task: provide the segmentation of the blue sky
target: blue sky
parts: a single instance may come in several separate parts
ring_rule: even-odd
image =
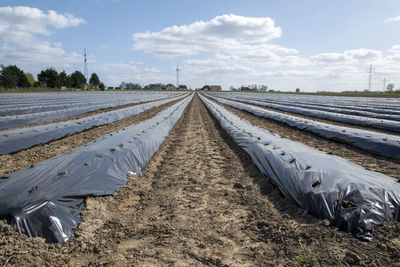
[[[159,82],[176,84],[175,68],[178,63],[181,69],[180,82],[194,88],[207,84],[220,84],[225,89],[251,84],[264,84],[273,89],[313,91],[321,90],[332,91],[368,89],[368,76],[366,69],[373,64],[372,90],[382,90],[384,77],[398,88],[400,84],[400,0],[346,0],[328,1],[322,0],[288,1],[226,0],[202,1],[186,0],[177,1],[79,0],[66,0],[16,1],[2,0],[0,4],[0,63],[4,65],[14,64],[35,75],[45,67],[55,67],[58,71],[65,70],[69,73],[77,69],[83,71],[83,48],[87,49],[89,57],[89,73],[96,72],[108,86],[117,86],[123,81],[145,84]]]

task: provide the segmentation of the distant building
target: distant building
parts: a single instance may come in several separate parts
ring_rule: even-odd
[[[148,89],[153,90],[165,90],[166,88],[167,87],[163,84],[158,83],[156,84],[150,84],[148,85]]]
[[[106,88],[109,90],[113,90],[115,88],[111,86],[110,86]]]
[[[170,83],[166,85],[166,90],[176,90],[176,87],[172,84]]]
[[[202,87],[201,91],[221,91],[222,89],[220,85],[206,85]]]
[[[178,85],[180,86],[176,89],[179,90],[188,90],[187,86],[185,85]]]
[[[214,91],[221,91],[222,89],[220,85],[211,85],[209,90]]]

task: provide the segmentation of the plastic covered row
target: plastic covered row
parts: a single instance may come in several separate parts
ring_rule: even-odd
[[[268,103],[252,100],[247,100],[226,96],[219,96],[221,97],[242,102],[256,105],[263,106],[288,112],[304,115],[312,117],[347,123],[357,125],[390,131],[400,133],[400,121],[395,121],[363,117],[354,115],[349,115],[331,112],[322,111],[316,110],[312,110],[304,108]]]
[[[162,96],[162,94],[150,94],[145,97],[144,95],[140,98],[135,99],[127,100],[123,102],[116,102],[110,101],[102,104],[90,105],[82,103],[80,107],[67,108],[59,110],[48,111],[35,113],[26,114],[14,116],[10,116],[0,117],[0,130],[42,123],[49,122],[56,120],[63,119],[70,117],[80,115],[89,112],[99,110],[105,108],[115,107],[124,104],[129,104],[158,100],[169,96],[166,95]]]
[[[2,98],[0,100],[0,105],[2,108],[0,111],[0,116],[8,116],[32,113],[37,113],[58,110],[66,110],[79,107],[97,106],[101,105],[105,107],[110,107],[123,105],[140,101],[144,101],[160,99],[160,98],[174,96],[178,94],[177,92],[147,92],[149,91],[140,92],[134,91],[136,92],[71,92],[65,93],[61,92],[45,93],[36,93],[2,94]]]
[[[77,148],[28,168],[11,174],[0,182],[0,219],[5,219],[15,227],[20,233],[24,233],[31,237],[39,236],[45,238],[47,242],[55,242],[64,243],[74,235],[74,228],[80,223],[80,212],[84,208],[85,198],[89,196],[108,196],[125,185],[129,172],[140,176],[143,169],[162,143],[182,114],[193,96],[189,96],[184,99],[160,112],[155,117],[104,136],[84,146]]]
[[[351,232],[360,239],[371,240],[374,227],[385,222],[400,221],[400,185],[395,179],[377,172],[370,171],[345,159],[321,152],[299,143],[283,138],[278,135],[255,126],[233,114],[214,102],[202,97],[203,102],[228,133],[250,156],[259,169],[273,181],[284,195],[291,199],[302,208],[307,209],[316,217],[329,219],[331,223],[343,230]]]
[[[228,93],[230,92],[218,93],[212,93],[220,96],[224,95],[249,100],[256,100],[266,102],[288,105],[297,104],[302,104],[314,107],[327,107],[370,112],[374,113],[383,114],[400,115],[400,106],[399,108],[400,100],[397,98],[387,98],[361,97],[335,96],[311,95],[285,94],[273,93],[274,94],[266,93],[248,93],[240,92]]]
[[[387,114],[383,114],[379,112],[364,111],[358,110],[348,107],[328,107],[315,104],[297,103],[293,101],[269,101],[257,100],[263,102],[268,102],[276,104],[285,105],[289,105],[293,107],[297,107],[309,109],[314,110],[312,109],[324,111],[344,114],[355,115],[363,117],[392,120],[396,121],[400,121],[400,117],[399,115]]]
[[[270,119],[281,122],[298,129],[308,131],[328,139],[338,141],[372,153],[378,155],[384,156],[389,158],[400,159],[400,137],[392,135],[385,134],[359,129],[334,125],[297,117],[284,114],[233,101],[210,96],[211,97],[219,102],[244,111],[250,112],[256,116]]]
[[[140,113],[150,109],[172,101],[177,100],[177,98],[171,98],[163,100],[157,101],[139,105],[129,107],[97,114],[79,119],[37,126],[6,131],[1,132],[0,137],[0,155],[16,152],[25,149],[38,145],[40,145],[90,129],[94,127],[104,125],[118,121]]]

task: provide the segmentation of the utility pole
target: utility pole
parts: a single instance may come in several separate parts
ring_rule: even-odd
[[[372,65],[370,65],[369,69],[367,71],[369,74],[369,84],[368,89],[370,92],[371,88],[371,82],[372,74],[373,68],[372,70]]]
[[[88,72],[87,61],[86,48],[84,48],[84,75],[88,84],[89,81],[88,80]]]
[[[387,81],[385,77],[383,80],[383,92],[385,92],[386,88],[386,81]]]
[[[179,70],[180,70],[178,65],[177,64],[176,73],[176,86],[178,89],[179,85]]]

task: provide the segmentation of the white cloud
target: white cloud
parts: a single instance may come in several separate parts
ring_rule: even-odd
[[[347,63],[346,64],[358,62],[359,61],[375,59],[380,58],[382,57],[382,53],[380,51],[360,48],[361,49],[351,50],[347,50],[342,53],[323,53],[310,57],[310,60],[315,62],[318,63],[325,63],[330,64],[334,63],[341,64]]]
[[[15,7],[0,7],[0,37],[6,41],[19,43],[28,41],[36,35],[38,34],[45,35],[50,35],[51,33],[50,28],[62,29],[67,27],[76,26],[86,22],[82,18],[77,18],[70,14],[58,14],[54,11],[51,10],[46,13],[39,9],[25,6],[17,6]]]
[[[198,53],[202,51],[210,51],[214,52],[240,49],[246,45],[259,44],[281,36],[282,32],[281,28],[275,26],[274,20],[268,17],[262,18],[246,17],[229,14],[215,17],[209,21],[198,21],[189,25],[175,26],[169,27],[157,32],[136,33],[132,36],[135,42],[133,48],[137,50],[154,53],[163,56],[172,57],[182,55],[190,55]]]
[[[400,21],[400,16],[396,17],[387,18],[385,21],[386,22],[391,22]]]
[[[323,53],[310,57],[311,60],[318,63],[329,63],[327,64],[336,63],[343,63],[350,62],[351,60],[351,58],[342,53]]]
[[[73,64],[80,63],[82,60],[82,56],[75,53],[67,54],[65,52],[61,47],[54,45],[53,46],[46,42],[38,42],[33,46],[30,44],[13,45],[5,44],[0,47],[0,61],[4,62],[7,64],[15,64],[19,66],[24,67],[31,65],[36,65],[40,64],[42,68],[46,67],[65,68],[71,68]]]
[[[382,56],[382,52],[377,50],[365,49],[361,48],[361,49],[352,50],[348,50],[344,52],[345,55],[357,60],[367,60],[381,58]]]
[[[392,46],[391,49],[388,50],[389,54],[387,57],[387,59],[395,61],[400,61],[400,45],[394,45],[396,46]]]
[[[51,43],[43,39],[52,34],[52,29],[59,29],[76,26],[86,22],[81,18],[77,18],[70,14],[59,14],[51,10],[46,13],[39,9],[25,6],[18,6],[14,7],[0,7],[0,39],[4,42],[0,48],[0,59],[3,64],[16,64],[22,67],[41,65],[41,68],[48,67],[70,68],[71,65],[81,61],[81,57],[75,53],[67,54],[60,43]]]

